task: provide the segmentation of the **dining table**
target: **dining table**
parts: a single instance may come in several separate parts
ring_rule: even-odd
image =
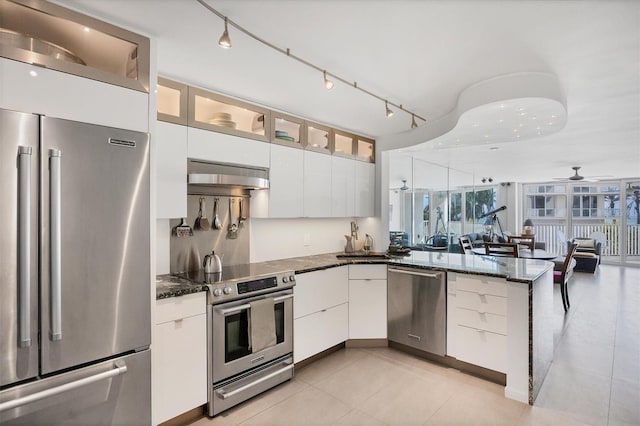
[[[532,250],[524,248],[519,248],[518,252],[519,258],[524,258],[542,260],[552,260],[559,256],[555,253],[540,249],[536,249]],[[477,255],[486,255],[485,247],[477,247],[472,249],[472,252]],[[496,256],[495,252],[492,256]]]

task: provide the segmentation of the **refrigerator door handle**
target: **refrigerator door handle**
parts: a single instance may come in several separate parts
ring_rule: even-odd
[[[100,381],[122,375],[127,372],[127,367],[124,362],[120,360],[115,362],[113,369],[71,382],[29,395],[2,403],[0,403],[0,412],[6,411],[18,407],[47,398]]]
[[[50,310],[50,328],[49,335],[51,341],[57,341],[62,340],[61,307],[61,175],[60,171],[61,151],[56,149],[49,149],[50,199]]]
[[[19,305],[19,347],[31,347],[31,320],[30,303],[31,295],[30,291],[31,287],[31,195],[31,169],[32,147],[24,146],[18,146],[18,153],[18,255]]]

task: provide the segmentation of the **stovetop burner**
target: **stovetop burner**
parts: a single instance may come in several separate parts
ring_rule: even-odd
[[[295,275],[293,271],[285,271],[258,264],[242,264],[223,267],[220,273],[210,273],[205,274],[203,270],[180,273],[175,275],[194,282],[209,285],[209,303],[218,303],[238,299],[272,291],[293,287],[295,283]]]

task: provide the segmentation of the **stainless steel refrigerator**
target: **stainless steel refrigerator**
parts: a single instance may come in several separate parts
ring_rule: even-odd
[[[0,424],[151,424],[150,311],[150,254],[149,145],[148,134],[5,110],[0,110]]]

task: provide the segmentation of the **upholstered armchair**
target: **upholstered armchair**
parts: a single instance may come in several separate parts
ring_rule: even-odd
[[[602,244],[601,242],[591,238],[574,238],[571,240],[567,241],[567,250],[570,248],[571,244],[575,242],[578,246],[574,257],[577,263],[574,271],[592,272],[591,273],[595,272],[596,267],[600,264],[601,256]]]

